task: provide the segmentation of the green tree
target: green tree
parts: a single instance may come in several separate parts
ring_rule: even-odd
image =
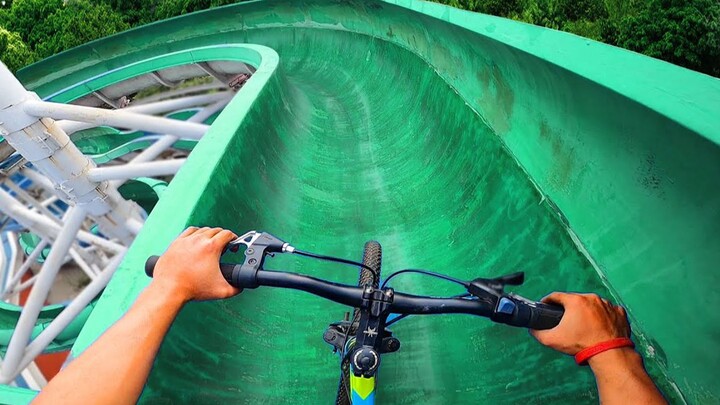
[[[15,0],[12,5],[6,19],[6,28],[19,34],[29,47],[34,49],[39,43],[44,41],[46,37],[37,33],[38,27],[42,26],[47,18],[63,6],[63,0]]]
[[[636,14],[647,1],[645,0],[604,0],[605,8],[608,14],[608,19],[615,21],[619,21],[627,16]]]
[[[243,0],[162,0],[157,4],[155,15],[156,20],[160,20],[169,18],[192,12],[220,6],[239,2]]]
[[[554,0],[555,6],[553,11],[557,17],[558,20],[571,21],[595,21],[607,17],[608,13],[604,2],[600,0]]]
[[[716,0],[650,0],[637,15],[625,17],[617,27],[616,42],[619,46],[679,65],[715,76],[720,76],[720,3]]]
[[[15,72],[21,68],[30,64],[36,61],[36,56],[27,46],[22,40],[21,36],[18,33],[12,32],[0,27],[0,59],[11,71]]]
[[[102,0],[103,3],[108,5],[114,10],[123,16],[124,21],[131,26],[143,25],[154,21],[155,10],[158,4],[163,2],[156,0]]]
[[[467,10],[477,12],[499,16],[506,17],[516,14],[520,11],[520,0],[436,0],[441,3],[449,5],[453,7]]]
[[[38,26],[35,32],[38,38],[45,38],[36,46],[36,51],[40,57],[44,58],[82,44],[129,29],[129,25],[123,21],[122,16],[113,10],[106,4],[94,4],[86,0],[69,1],[62,7],[57,10]]]

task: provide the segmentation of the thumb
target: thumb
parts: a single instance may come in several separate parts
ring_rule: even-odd
[[[541,302],[545,303],[556,304],[563,306],[571,300],[575,296],[572,294],[560,292],[554,292],[542,298]]]

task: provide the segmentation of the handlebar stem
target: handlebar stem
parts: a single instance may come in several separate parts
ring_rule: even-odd
[[[376,373],[380,363],[380,354],[386,333],[385,326],[395,295],[393,288],[377,289],[367,284],[363,289],[361,308],[366,310],[362,310],[356,336],[356,344],[350,357],[353,372],[356,376],[371,377]]]

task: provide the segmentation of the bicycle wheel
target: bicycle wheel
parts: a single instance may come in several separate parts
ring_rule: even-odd
[[[382,249],[380,244],[376,241],[369,241],[365,243],[362,263],[367,266],[373,269],[377,275],[377,280],[371,271],[363,267],[360,268],[360,272],[358,284],[360,286],[371,285],[376,288],[379,286],[382,256]],[[351,405],[350,394],[350,360],[343,357],[341,365],[341,376],[337,394],[336,405]],[[360,314],[358,308],[354,308],[353,317],[348,335],[353,336],[356,332],[358,326]]]

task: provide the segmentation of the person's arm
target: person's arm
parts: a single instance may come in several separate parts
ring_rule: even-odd
[[[219,270],[219,258],[225,246],[237,236],[230,231],[214,228],[191,228],[184,231],[171,245],[156,265],[152,282],[140,295],[127,313],[84,352],[50,382],[33,401],[33,405],[54,404],[135,404],[142,391],[161,343],[177,314],[188,301],[228,298],[240,292],[225,281]]]
[[[569,355],[574,355],[584,349],[612,339],[630,337],[630,327],[624,308],[616,306],[594,294],[580,294],[554,293],[544,298],[544,302],[563,305],[565,313],[559,325],[549,330],[531,331],[532,335],[542,344]],[[589,358],[588,363],[595,376],[601,403],[605,405],[630,404],[660,405],[667,403],[644,368],[642,357],[633,348],[625,347],[606,351]]]

